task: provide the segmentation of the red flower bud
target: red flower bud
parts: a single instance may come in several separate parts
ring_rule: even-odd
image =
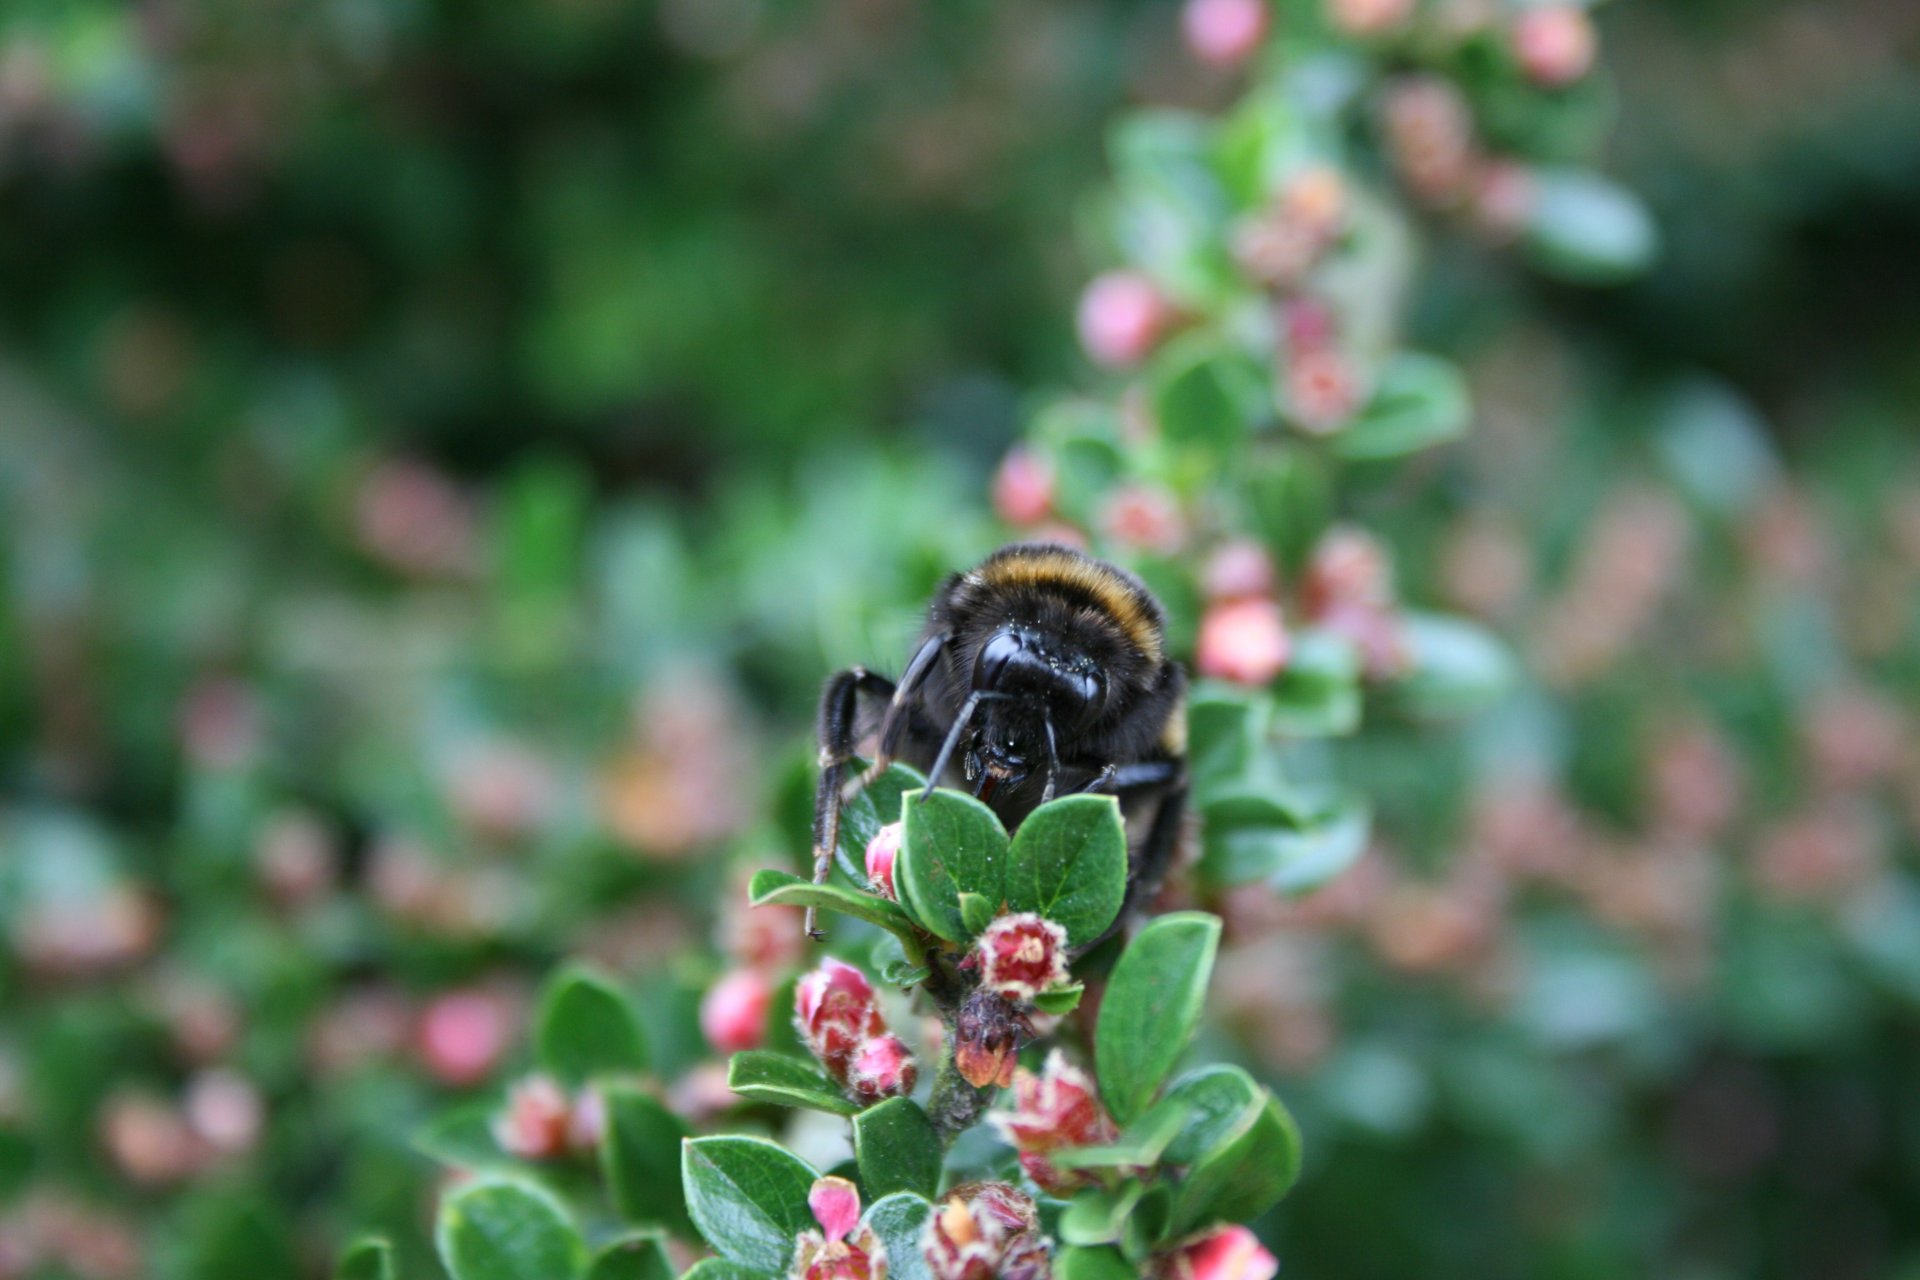
[[[910,1050],[897,1036],[889,1034],[867,1040],[855,1054],[848,1068],[846,1083],[851,1093],[863,1103],[877,1102],[882,1099],[910,1094],[917,1079],[917,1064]]]
[[[848,1064],[864,1042],[887,1031],[870,983],[858,969],[830,956],[816,969],[803,976],[796,987],[797,1026],[803,1040],[836,1079],[844,1080]]]
[[[1162,1280],[1270,1280],[1278,1272],[1278,1263],[1247,1227],[1235,1225],[1219,1227],[1187,1241],[1163,1257],[1154,1275]]]
[[[557,1082],[545,1075],[534,1075],[515,1083],[510,1090],[506,1109],[494,1117],[491,1130],[501,1149],[511,1155],[532,1160],[554,1159],[567,1154],[570,1144],[572,1110],[568,1096]]]
[[[429,1073],[444,1083],[459,1086],[471,1085],[486,1077],[505,1049],[508,1032],[504,1013],[495,997],[476,991],[460,991],[437,997],[423,1013],[417,1036],[420,1054]]]
[[[1286,382],[1288,405],[1292,418],[1302,429],[1317,435],[1328,434],[1346,425],[1361,406],[1361,392],[1358,379],[1349,360],[1335,348],[1327,347],[1293,352],[1288,364]]]
[[[992,503],[997,515],[1010,524],[1024,526],[1038,524],[1051,514],[1055,488],[1055,473],[1047,459],[1027,449],[1016,446],[1005,455],[995,475],[992,488]]]
[[[700,1006],[700,1024],[705,1037],[717,1053],[730,1054],[759,1048],[764,1041],[768,1015],[774,993],[772,981],[756,969],[741,969],[726,975],[707,992]]]
[[[1070,980],[1067,959],[1067,934],[1061,926],[1032,912],[999,916],[980,934],[969,962],[979,968],[981,988],[997,993],[1016,1003],[1029,1003],[1038,994],[1067,984]]]
[[[1162,555],[1174,555],[1184,544],[1188,533],[1175,497],[1161,488],[1140,484],[1126,484],[1116,487],[1107,497],[1101,510],[1101,525],[1108,536],[1124,546]]]
[[[903,840],[903,822],[894,822],[882,826],[869,843],[865,852],[865,865],[869,880],[875,892],[890,900],[897,901],[898,897],[894,881],[894,866]]]
[[[808,1195],[809,1206],[822,1230],[803,1232],[797,1240],[794,1262],[790,1273],[794,1280],[884,1280],[887,1273],[885,1247],[877,1235],[860,1223],[861,1208],[857,1189],[850,1181],[837,1177],[818,1178]]]
[[[1195,666],[1202,674],[1252,686],[1269,684],[1286,666],[1291,646],[1279,606],[1270,600],[1246,599],[1209,605],[1202,618],[1196,643]]]
[[[1137,365],[1153,352],[1172,325],[1175,311],[1152,279],[1138,272],[1118,271],[1098,276],[1084,291],[1077,312],[1079,338],[1088,355],[1099,364],[1119,368]]]
[[[1230,67],[1240,64],[1257,52],[1270,27],[1271,14],[1267,0],[1188,0],[1182,14],[1183,33],[1190,48],[1199,59],[1210,64]]]
[[[1058,1049],[1049,1054],[1040,1075],[1021,1069],[1014,1076],[1015,1110],[993,1114],[993,1122],[1007,1140],[1020,1154],[1020,1164],[1037,1185],[1055,1195],[1065,1195],[1095,1180],[1092,1174],[1057,1169],[1045,1157],[1061,1150],[1113,1142],[1119,1131],[1099,1099],[1091,1077],[1069,1063]]]
[[[1037,1211],[1032,1199],[1007,1183],[983,1182],[957,1186],[930,1219],[922,1241],[924,1255],[935,1280],[1049,1280],[1052,1274],[1051,1260],[1038,1229]]]

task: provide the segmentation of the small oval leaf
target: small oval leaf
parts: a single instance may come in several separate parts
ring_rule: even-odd
[[[1117,962],[1102,1002],[1095,1038],[1096,1072],[1103,1100],[1120,1124],[1129,1125],[1150,1107],[1164,1080],[1186,1049],[1201,1013],[1220,937],[1220,920],[1202,912],[1177,912],[1154,919],[1135,936]]]

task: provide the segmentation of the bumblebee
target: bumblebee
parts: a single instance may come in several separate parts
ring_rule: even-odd
[[[1074,792],[1118,796],[1130,833],[1129,909],[1153,894],[1172,860],[1186,803],[1184,673],[1165,653],[1165,614],[1158,601],[1134,575],[1061,544],[1026,543],[1004,546],[971,571],[950,576],[935,595],[919,642],[897,683],[859,666],[837,673],[825,683],[817,723],[821,769],[812,831],[816,882],[825,881],[838,842],[841,806],[897,760],[924,771],[929,783],[967,790],[992,808],[1010,832],[1041,803]],[[874,736],[873,765],[850,782],[842,776],[869,726]],[[811,910],[806,930],[820,938]]]

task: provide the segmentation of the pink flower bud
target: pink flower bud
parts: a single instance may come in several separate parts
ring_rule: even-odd
[[[992,488],[992,504],[997,514],[1009,524],[1024,526],[1038,524],[1051,514],[1055,490],[1055,472],[1047,458],[1017,445],[1005,455],[994,477]]]
[[[506,1108],[493,1118],[492,1131],[499,1148],[511,1155],[532,1160],[554,1159],[566,1155],[570,1144],[571,1108],[568,1096],[557,1082],[545,1075],[534,1075],[515,1083],[510,1090]]]
[[[857,1189],[852,1182],[835,1176],[817,1179],[809,1194],[809,1205],[822,1231],[806,1231],[798,1238],[791,1275],[797,1280],[883,1280],[887,1272],[885,1245],[871,1229],[860,1225],[861,1208]]]
[[[1350,363],[1338,350],[1328,347],[1293,352],[1288,363],[1286,382],[1288,405],[1293,419],[1302,429],[1317,435],[1328,434],[1346,425],[1362,405],[1358,380]]]
[[[1121,369],[1136,365],[1152,353],[1169,331],[1175,318],[1173,308],[1155,283],[1144,274],[1130,271],[1114,271],[1095,278],[1084,291],[1077,312],[1078,331],[1083,348],[1096,363]]]
[[[247,1077],[228,1068],[212,1068],[197,1073],[187,1087],[182,1108],[188,1125],[211,1149],[228,1154],[245,1152],[255,1146],[264,1123],[264,1105],[259,1091]]]
[[[1007,1183],[983,1182],[957,1186],[930,1219],[922,1238],[922,1250],[934,1280],[1048,1280],[1052,1273],[1051,1260],[1039,1231],[1037,1210],[1032,1199]]]
[[[1109,493],[1102,507],[1101,524],[1108,536],[1121,545],[1160,555],[1173,555],[1185,544],[1187,531],[1176,500],[1165,489],[1141,484],[1122,484]]]
[[[505,1047],[508,1032],[505,1016],[496,999],[479,991],[459,991],[440,996],[431,1002],[422,1015],[416,1036],[418,1050],[427,1071],[444,1084],[464,1087],[479,1082],[493,1069]]]
[[[1510,30],[1511,47],[1524,75],[1538,85],[1550,88],[1564,87],[1582,78],[1593,67],[1598,43],[1592,22],[1584,10],[1572,4],[1550,4],[1524,8],[1516,17]]]
[[[834,1078],[844,1083],[853,1058],[867,1040],[886,1034],[886,1027],[869,982],[859,970],[830,956],[816,969],[801,977],[796,989],[797,1025],[802,1038]]]
[[[1053,1194],[1064,1195],[1097,1179],[1087,1172],[1058,1170],[1046,1157],[1058,1151],[1115,1141],[1119,1131],[1099,1100],[1092,1078],[1069,1063],[1058,1049],[1050,1053],[1040,1075],[1021,1069],[1014,1076],[1015,1110],[996,1114],[991,1118],[1003,1136],[1019,1152],[1021,1165],[1036,1184]]]
[[[1210,599],[1218,601],[1272,596],[1277,586],[1274,563],[1265,546],[1254,538],[1231,538],[1218,545],[1208,557],[1203,574],[1203,590]]]
[[[1270,600],[1255,598],[1216,603],[1207,608],[1201,619],[1195,652],[1195,666],[1201,674],[1251,686],[1268,685],[1286,666],[1291,646],[1279,606]]]
[[[903,838],[903,822],[894,822],[882,826],[869,843],[865,853],[865,867],[871,885],[878,894],[890,900],[898,901],[894,878],[894,866]]]
[[[861,1102],[868,1103],[911,1093],[917,1078],[917,1065],[911,1052],[897,1036],[889,1034],[869,1039],[856,1051],[848,1068],[846,1083],[850,1092]]]
[[[725,975],[708,990],[700,1006],[700,1025],[709,1044],[717,1053],[730,1054],[759,1048],[764,1042],[768,1016],[774,992],[772,983],[766,975],[756,969],[741,969]]]
[[[1061,926],[1032,912],[1004,915],[993,921],[981,934],[969,962],[980,969],[980,987],[1018,1003],[1030,1002],[1037,994],[1068,984],[1070,978],[1067,961],[1067,934]]]
[[[1278,1263],[1247,1227],[1234,1225],[1219,1227],[1185,1242],[1165,1257],[1155,1274],[1163,1280],[1271,1280],[1278,1271]]]
[[[1267,0],[1187,0],[1182,16],[1183,32],[1189,47],[1200,60],[1218,66],[1231,67],[1243,63],[1257,52],[1270,27],[1271,12]]]

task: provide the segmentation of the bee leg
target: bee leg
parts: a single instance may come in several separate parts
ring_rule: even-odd
[[[878,698],[894,694],[894,683],[861,667],[854,667],[831,676],[824,687],[817,725],[821,774],[817,792],[813,826],[814,884],[825,883],[838,845],[842,799],[841,778],[847,760],[854,754],[858,700],[862,693]],[[810,906],[805,913],[805,933],[817,940],[825,936],[817,927],[817,911]]]
[[[1132,912],[1143,907],[1153,898],[1171,867],[1177,850],[1188,797],[1188,784],[1183,770],[1161,796],[1153,818],[1130,872],[1127,896],[1120,916],[1123,920]]]
[[[842,793],[842,801],[850,799],[885,773],[893,763],[901,734],[908,725],[910,707],[949,637],[944,632],[928,638],[915,653],[894,689],[878,730],[875,757],[869,768],[847,784]]]

